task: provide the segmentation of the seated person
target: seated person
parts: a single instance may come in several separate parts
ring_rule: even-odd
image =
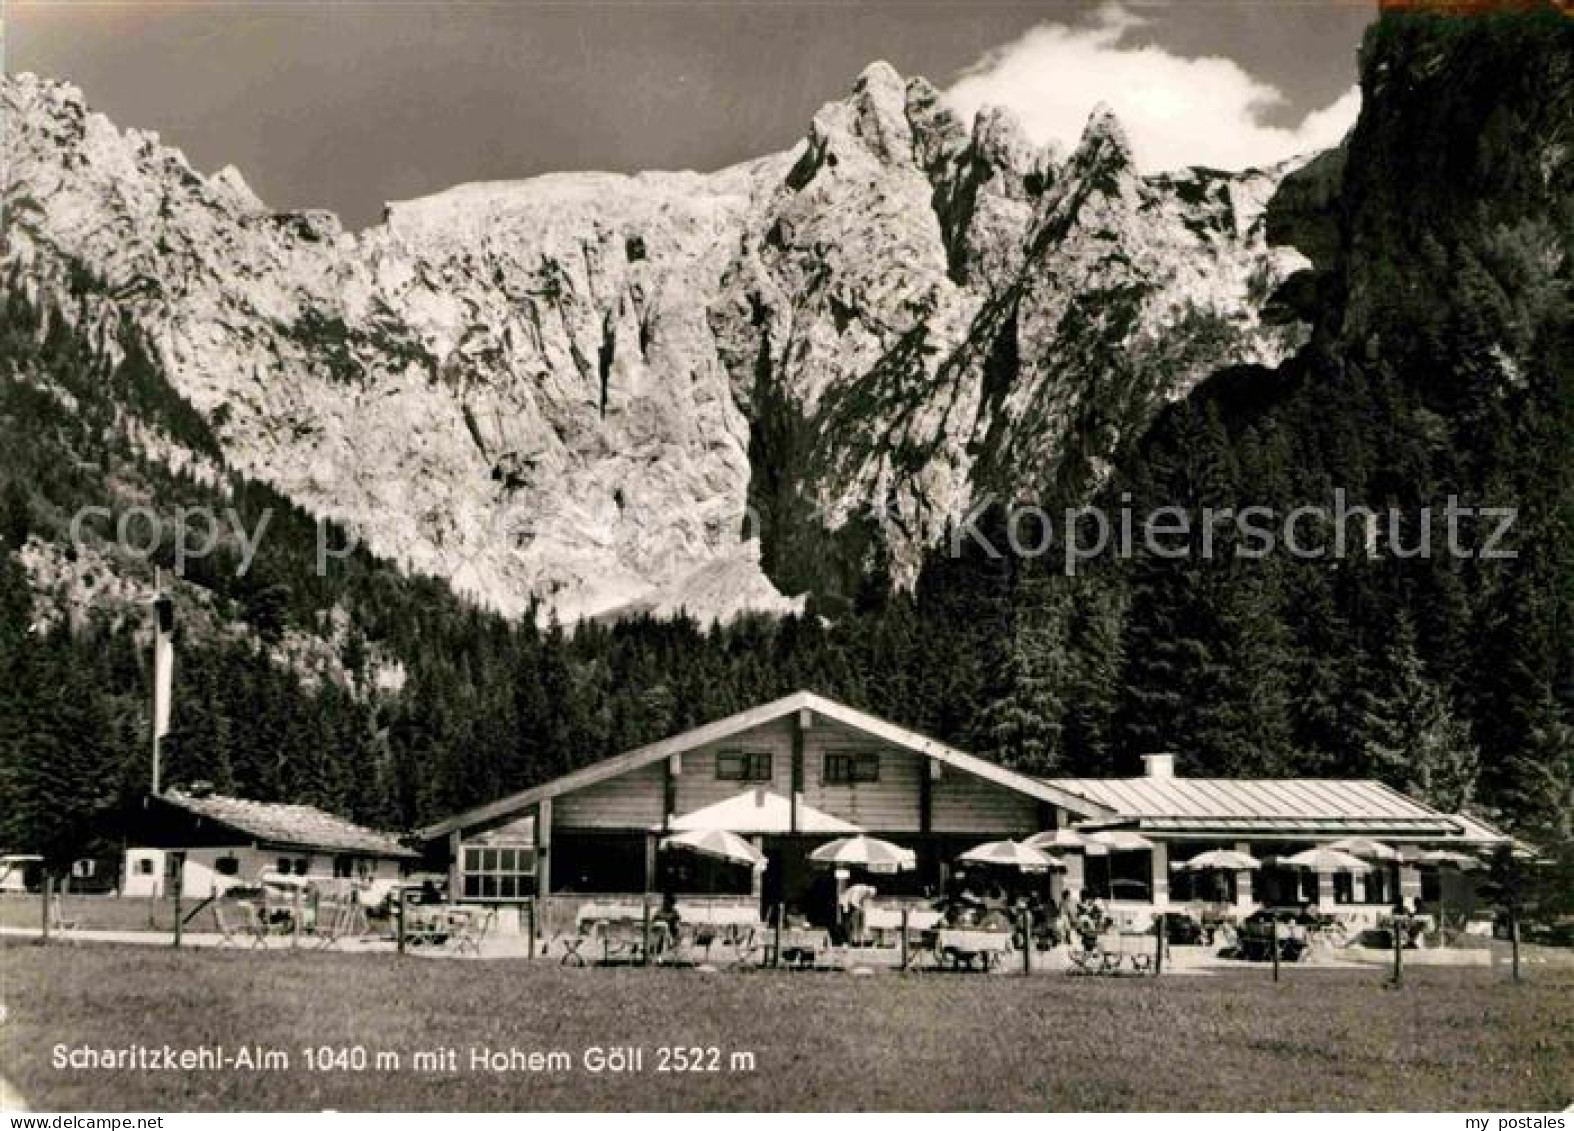
[[[676,944],[680,927],[681,917],[676,904],[675,894],[668,892],[663,895],[662,906],[652,917],[652,925],[654,929],[652,944],[656,953],[662,953]]]

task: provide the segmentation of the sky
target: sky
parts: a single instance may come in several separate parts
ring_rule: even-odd
[[[822,103],[845,96],[857,74],[875,58],[930,78],[963,113],[993,102],[1014,109],[1035,140],[1073,144],[1095,103],[1108,102],[1126,127],[1140,165],[1149,171],[1198,163],[1233,169],[1335,144],[1355,118],[1356,52],[1374,7],[1358,0],[1179,0],[1166,4],[1071,0],[602,0],[430,3],[425,0],[231,0],[177,3],[20,0],[6,5],[4,67],[71,81],[118,124],[156,130],[206,172],[233,163],[262,198],[277,209],[329,207],[357,228],[377,220],[385,201],[407,199],[460,183],[575,169],[716,168],[795,144]]]

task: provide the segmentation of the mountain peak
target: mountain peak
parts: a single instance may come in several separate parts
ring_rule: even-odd
[[[855,82],[851,104],[855,117],[855,131],[877,157],[886,162],[911,160],[913,148],[912,132],[907,116],[907,83],[889,63],[876,61],[865,68]]]
[[[1126,165],[1134,165],[1133,150],[1125,130],[1112,108],[1107,103],[1098,102],[1091,113],[1078,144],[1077,153],[1100,157],[1100,163],[1111,161]]]

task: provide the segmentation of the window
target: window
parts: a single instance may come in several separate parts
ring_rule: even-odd
[[[499,844],[495,845],[467,845],[463,847],[462,868],[462,885],[464,899],[511,900],[528,898],[535,893],[535,852],[532,846]]]
[[[90,858],[82,858],[74,861],[71,868],[71,874],[73,878],[84,879],[92,878],[96,871],[96,861]]]
[[[138,872],[142,875],[150,875],[154,874],[154,859],[145,857],[138,860]]]
[[[216,859],[214,863],[214,870],[219,874],[225,876],[235,876],[239,873],[240,863],[236,856],[228,855]]]
[[[355,866],[356,862],[354,857],[347,855],[339,855],[334,858],[333,866],[335,878],[353,878],[357,872]]]
[[[287,875],[291,873],[292,867],[292,861],[286,857],[281,857],[277,859],[276,870],[280,875]]]
[[[823,783],[828,785],[879,782],[879,753],[870,751],[837,751],[827,753],[824,758],[823,769]]]
[[[769,751],[721,751],[716,756],[716,779],[724,781],[759,782],[770,781],[772,777],[772,757]]]

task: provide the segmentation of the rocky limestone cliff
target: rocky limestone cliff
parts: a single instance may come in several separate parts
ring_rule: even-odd
[[[926,546],[979,495],[1090,481],[1119,438],[1223,362],[1276,362],[1300,341],[1299,328],[1260,317],[1266,297],[1306,261],[1265,241],[1262,209],[1285,170],[1138,176],[1116,121],[1100,110],[1070,157],[1034,149],[1008,114],[990,109],[964,124],[929,85],[872,65],[846,100],[825,105],[796,149],[715,173],[571,174],[461,187],[388,207],[383,224],[352,234],[325,212],[270,213],[232,168],[204,177],[151,133],[118,130],[69,86],[22,75],[0,84],[6,125],[5,277],[98,328],[108,349],[121,322],[136,325],[177,389],[213,427],[227,463],[355,530],[370,548],[513,613],[538,596],[566,618],[629,606],[717,615],[795,607],[808,590],[837,591],[877,561],[909,581]]]

